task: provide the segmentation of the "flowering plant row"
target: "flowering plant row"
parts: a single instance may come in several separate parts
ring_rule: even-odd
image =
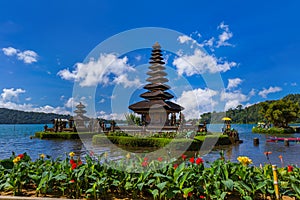
[[[116,161],[109,160],[107,152],[99,156],[87,155],[83,161],[72,152],[63,159],[52,159],[51,157],[41,154],[39,159],[32,161],[26,153],[18,155],[13,154],[11,158],[0,161],[0,191],[13,191],[14,195],[21,195],[28,191],[35,191],[36,196],[44,196],[50,194],[54,194],[71,198],[79,198],[100,199],[109,196],[130,196],[134,198],[173,199],[229,199],[233,198],[244,199],[263,199],[269,197],[273,198],[275,194],[272,177],[272,166],[269,164],[260,167],[250,166],[252,160],[247,157],[239,157],[236,163],[224,160],[223,156],[219,159],[211,163],[204,164],[204,160],[199,156],[191,157],[183,155],[178,160],[161,157],[153,158],[145,157],[141,158],[129,153],[123,159]],[[300,169],[294,166],[278,168],[278,173],[280,193],[300,199]],[[135,173],[140,170],[142,173]]]

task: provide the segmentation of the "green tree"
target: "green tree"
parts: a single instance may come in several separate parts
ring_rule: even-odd
[[[300,108],[298,103],[293,102],[289,100],[279,100],[273,102],[269,104],[267,103],[263,103],[260,111],[268,121],[272,123],[276,127],[288,127],[289,122],[295,121],[298,117],[300,113]]]
[[[138,125],[138,127],[141,123],[141,121],[140,117],[135,115],[136,114],[131,113],[129,114],[125,114],[126,122],[127,120],[128,125]]]

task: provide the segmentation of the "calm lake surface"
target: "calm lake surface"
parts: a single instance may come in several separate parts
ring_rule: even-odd
[[[35,160],[43,153],[51,156],[55,158],[61,156],[63,157],[70,152],[73,151],[83,157],[91,151],[92,151],[98,154],[106,152],[115,159],[118,159],[121,155],[113,145],[109,145],[95,146],[91,144],[91,140],[50,140],[30,139],[30,136],[34,135],[35,132],[43,130],[43,125],[39,124],[35,125],[0,125],[0,159],[2,159],[10,157],[13,151],[17,154],[26,152]],[[270,159],[273,164],[282,165],[278,156],[283,155],[284,165],[293,164],[300,166],[300,144],[298,143],[291,142],[289,147],[284,146],[284,142],[273,143],[275,142],[266,142],[266,140],[270,135],[252,133],[251,129],[253,125],[244,124],[240,125],[233,124],[232,127],[239,131],[240,139],[245,141],[241,144],[220,147],[202,156],[207,161],[212,161],[220,157],[219,152],[224,149],[225,158],[234,162],[237,162],[237,156],[248,156],[253,160],[253,164],[256,165],[263,164],[268,162],[264,154],[267,151],[271,151]],[[208,130],[214,132],[220,132],[222,125],[214,125],[216,124],[208,126]],[[260,145],[256,146],[253,146],[253,138],[259,138]],[[300,133],[295,133],[297,134],[285,135],[285,137],[300,137]],[[192,152],[189,154],[193,155],[196,152]]]

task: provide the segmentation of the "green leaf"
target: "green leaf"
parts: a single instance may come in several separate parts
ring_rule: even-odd
[[[267,185],[267,182],[263,181],[264,182],[260,182],[256,187],[256,190],[259,190],[263,188]]]
[[[157,186],[161,192],[163,190],[168,182],[166,181],[158,184],[157,185]]]
[[[243,196],[243,199],[246,200],[253,200],[252,197],[248,196]]]
[[[193,191],[193,188],[184,188],[183,191],[184,195],[188,195],[189,192]]]
[[[294,183],[291,184],[291,185],[295,192],[299,195],[300,195],[300,190],[299,185],[297,185]]]
[[[132,188],[132,183],[128,182],[127,181],[124,187],[126,191],[127,190],[128,190]]]
[[[144,183],[141,183],[137,184],[138,189],[139,189],[141,192],[144,185]]]
[[[250,192],[252,192],[252,189],[242,181],[238,181],[241,186],[245,189]]]
[[[85,168],[81,168],[79,172],[77,177],[80,178],[83,174],[85,170]]]
[[[5,159],[1,161],[0,160],[0,164],[6,169],[12,169],[14,165],[13,161],[10,159]]]
[[[152,190],[150,190],[151,193],[154,199],[157,199],[155,198],[159,195],[159,191],[156,189]]]
[[[230,179],[224,181],[223,179],[222,182],[225,186],[225,187],[231,191],[232,191],[234,186],[234,182]]]
[[[227,192],[222,192],[222,194],[220,196],[221,199],[225,199],[225,198],[227,194]]]

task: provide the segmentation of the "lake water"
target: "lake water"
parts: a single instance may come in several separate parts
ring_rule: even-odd
[[[83,157],[89,151],[93,151],[98,154],[108,152],[110,156],[117,159],[122,155],[117,152],[115,147],[107,145],[97,146],[92,145],[90,140],[84,140],[83,142],[80,140],[42,140],[34,138],[30,140],[30,136],[34,135],[34,133],[43,129],[43,125],[40,124],[36,125],[0,125],[0,159],[8,158],[13,151],[17,154],[27,152],[33,159],[37,159],[42,152],[55,158],[59,156],[64,156],[71,151],[81,155]],[[232,127],[239,131],[240,137],[244,142],[241,144],[227,146],[223,146],[215,150],[211,151],[202,157],[207,161],[212,161],[220,157],[219,154],[220,150],[224,150],[225,158],[235,162],[238,156],[249,156],[253,161],[254,165],[264,164],[268,162],[264,154],[267,151],[271,151],[270,159],[272,163],[281,166],[279,155],[283,155],[284,165],[293,164],[300,166],[300,144],[291,142],[289,147],[284,146],[283,142],[274,143],[266,142],[266,138],[270,135],[256,134],[251,132],[252,125],[237,125],[233,124]],[[207,128],[212,132],[221,130],[222,125],[211,125]],[[253,145],[253,138],[258,137],[260,143],[257,147]],[[288,135],[285,137],[300,137],[300,133],[295,133],[297,134]],[[192,151],[191,155],[195,153]]]

